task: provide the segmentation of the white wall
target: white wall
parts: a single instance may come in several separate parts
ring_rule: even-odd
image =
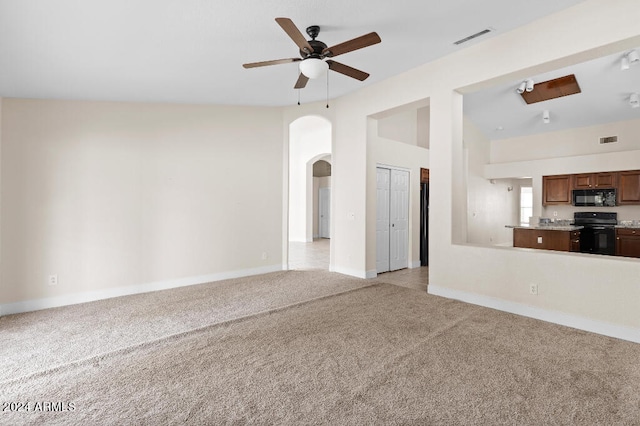
[[[290,125],[289,163],[290,184],[289,189],[289,241],[306,242],[311,242],[313,238],[313,190],[312,167],[314,162],[323,157],[331,154],[331,125],[325,118],[318,116],[308,116],[299,118]]]
[[[314,177],[313,180],[313,238],[319,238],[319,188],[331,188],[331,176],[326,176],[324,177]]]
[[[417,145],[423,148],[429,149],[429,136],[430,114],[430,110],[428,106],[417,109]]]
[[[4,312],[89,299],[281,269],[282,263],[282,145],[281,109],[68,101],[19,100],[4,98],[2,102],[1,225],[2,259],[0,304],[4,304]],[[49,297],[49,303],[6,305]],[[47,277],[57,273],[59,282],[58,286],[47,286]],[[86,298],[74,296],[91,293]],[[129,289],[110,292],[114,288]]]
[[[574,211],[585,211],[594,209],[569,206],[542,206],[542,175],[586,173],[605,171],[634,170],[640,168],[640,119],[636,120],[624,121],[523,137],[491,141],[491,163],[485,166],[483,174],[488,178],[505,178],[526,175],[532,177],[534,185],[534,216],[555,217],[559,219],[572,219]],[[640,206],[618,206],[613,208],[599,208],[599,211],[608,211],[617,212],[619,220],[629,220],[640,219]],[[617,134],[619,143],[599,145],[599,137]]]
[[[2,233],[2,215],[3,197],[1,196],[2,192],[2,175],[1,171],[2,157],[2,146],[3,148],[2,140],[3,130],[2,132],[3,115],[2,113],[3,99],[4,98],[0,97],[0,289],[4,289],[1,270],[2,271],[3,267],[2,254],[2,240],[3,242]],[[2,311],[0,307],[0,315]]]
[[[493,164],[564,157],[571,157],[585,155],[593,155],[614,152],[620,152],[640,150],[640,119],[623,121],[546,133],[515,138],[503,139],[491,141],[491,153],[489,162]],[[599,139],[606,136],[618,136],[618,143],[600,144]],[[571,169],[571,163],[566,168]]]
[[[369,213],[367,217],[367,227],[373,227],[375,232],[376,220],[376,167],[380,165],[398,167],[408,170],[410,174],[409,189],[409,239],[408,258],[410,267],[418,267],[420,263],[420,168],[429,168],[429,150],[415,145],[411,145],[401,141],[387,139],[381,136],[379,132],[380,121],[369,117],[368,146],[368,164],[367,209]],[[375,260],[376,250],[367,253],[367,266],[373,260],[374,269],[368,269],[366,273],[367,277],[376,277]],[[390,122],[386,121],[386,135],[395,133],[388,126]],[[399,121],[398,126],[405,126],[407,122]],[[416,117],[415,109],[410,116]],[[417,124],[414,118],[413,123],[415,129]]]
[[[449,56],[363,89],[340,100],[336,117],[336,162],[348,163],[352,171],[351,194],[336,194],[343,212],[355,212],[355,220],[337,223],[336,232],[350,242],[339,248],[344,264],[358,274],[375,269],[375,228],[370,217],[375,211],[371,202],[374,184],[370,177],[377,159],[368,152],[376,149],[374,138],[367,141],[366,117],[428,98],[431,108],[429,163],[432,197],[438,203],[431,203],[429,292],[457,298],[590,329],[604,329],[609,334],[639,340],[640,318],[637,314],[637,302],[640,298],[640,261],[634,260],[514,249],[481,247],[454,243],[466,240],[466,199],[462,96],[460,92],[494,82],[504,81],[558,68],[629,48],[640,44],[640,34],[634,18],[640,15],[640,2],[629,0],[603,3],[595,0],[589,0],[511,32],[474,45]],[[539,284],[539,295],[531,296],[528,292],[529,283]],[[369,215],[365,227],[358,219],[364,211]],[[368,254],[363,261],[358,254],[364,251]],[[366,154],[367,164],[361,162]]]
[[[283,141],[283,162],[286,166],[282,183],[283,190],[282,207],[284,213],[282,219],[282,228],[283,232],[282,239],[283,244],[282,249],[283,265],[283,269],[288,269],[289,225],[290,183],[289,184],[290,176],[289,166],[290,156],[291,124],[302,117],[315,116],[322,117],[330,123],[331,131],[332,186],[335,185],[337,142],[336,141],[336,117],[337,109],[333,103],[330,108],[326,108],[326,103],[317,102],[313,103],[305,104],[282,108],[282,126],[284,130]],[[329,268],[332,272],[336,267],[336,248],[342,244],[347,244],[344,240],[346,236],[335,231],[335,213],[340,206],[336,207],[338,203],[334,197],[336,191],[332,190],[330,236],[331,234],[330,249],[330,259]],[[349,190],[348,186],[345,190]]]
[[[518,223],[519,193],[515,180],[509,179],[485,179],[484,174],[484,166],[488,163],[490,154],[490,142],[477,128],[473,123],[464,119],[464,144],[467,157],[467,183],[467,242],[472,244],[493,245],[507,245],[512,244],[512,231],[504,226]]]
[[[412,145],[418,145],[418,120],[417,110],[413,109],[409,109],[405,111],[400,111],[388,116],[377,120],[377,133],[380,137]]]
[[[483,85],[520,78],[637,46],[640,40],[636,19],[640,12],[638,0],[588,1],[506,34],[495,37],[333,101],[329,110],[318,104],[278,109],[76,103],[3,100],[2,120],[2,197],[1,224],[3,302],[85,290],[235,270],[255,270],[281,259],[276,255],[263,262],[260,253],[279,249],[286,261],[289,139],[289,124],[299,117],[311,114],[325,115],[332,124],[333,179],[330,269],[360,277],[375,269],[375,204],[371,202],[376,182],[371,177],[381,156],[398,163],[410,164],[413,151],[378,153],[389,147],[370,135],[368,119],[375,114],[430,99],[429,157],[431,205],[429,292],[620,336],[637,338],[640,322],[636,307],[640,299],[639,260],[455,244],[466,240],[467,214],[466,166],[463,142],[462,92]],[[48,273],[59,273],[60,284],[55,288],[42,287]],[[596,158],[596,162],[621,155],[636,166],[640,156],[609,153]],[[514,177],[513,171],[485,169],[485,175]],[[230,176],[238,177],[233,188],[212,184]],[[527,294],[531,282],[539,284],[538,296]],[[509,163],[512,170],[537,160]],[[264,196],[248,201],[257,188]],[[546,169],[560,168],[560,160]],[[261,217],[246,207],[249,202]],[[242,230],[231,238],[231,229]]]

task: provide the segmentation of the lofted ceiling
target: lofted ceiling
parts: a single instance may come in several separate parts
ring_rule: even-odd
[[[527,77],[539,83],[569,75],[574,74],[581,90],[579,94],[571,95],[527,105],[520,95],[515,92],[522,80],[514,80],[464,96],[464,112],[466,117],[471,120],[488,139],[496,140],[626,120],[640,119],[640,108],[631,108],[629,103],[630,93],[640,93],[640,62],[631,65],[625,70],[621,69],[622,57],[630,50],[626,50],[603,57],[546,73]],[[542,116],[544,110],[548,110],[550,119],[548,124],[543,123]],[[640,54],[640,45],[636,50]]]
[[[329,79],[329,98],[335,98],[518,27],[581,2],[577,0],[537,0],[533,8],[529,0],[399,0],[392,2],[385,0],[242,0],[230,1],[208,0],[27,0],[0,0],[0,97],[96,100],[278,106],[296,104],[299,95],[303,103],[327,99],[327,79],[313,80],[300,92],[293,89],[298,74],[297,63],[250,69],[241,68],[243,63],[294,57],[298,56],[298,48],[273,19],[277,17],[290,17],[304,35],[306,26],[320,25],[319,39],[331,46],[376,30],[383,43],[339,56],[339,62],[372,74],[364,83],[332,72]],[[458,47],[454,42],[488,28],[493,31]],[[480,127],[489,122],[478,116]],[[504,127],[510,127],[506,116]],[[478,94],[478,103],[484,102]]]

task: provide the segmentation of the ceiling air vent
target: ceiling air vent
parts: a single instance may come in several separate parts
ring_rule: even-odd
[[[491,29],[486,29],[479,32],[464,38],[453,43],[456,45],[459,45],[469,41],[475,38],[479,37],[492,31]]]
[[[600,138],[600,144],[617,143],[618,139],[617,136],[611,136],[609,137],[604,137]]]

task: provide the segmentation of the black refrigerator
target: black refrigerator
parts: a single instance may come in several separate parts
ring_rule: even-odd
[[[428,256],[429,250],[428,243],[429,221],[429,182],[425,183],[421,183],[420,197],[420,254],[421,266],[428,266]]]

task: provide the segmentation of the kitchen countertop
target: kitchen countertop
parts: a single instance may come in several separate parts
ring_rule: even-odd
[[[540,230],[547,230],[568,231],[572,231],[579,230],[584,228],[583,226],[567,225],[560,226],[546,225],[539,226],[519,225],[507,225],[504,227],[509,228],[531,229]]]

